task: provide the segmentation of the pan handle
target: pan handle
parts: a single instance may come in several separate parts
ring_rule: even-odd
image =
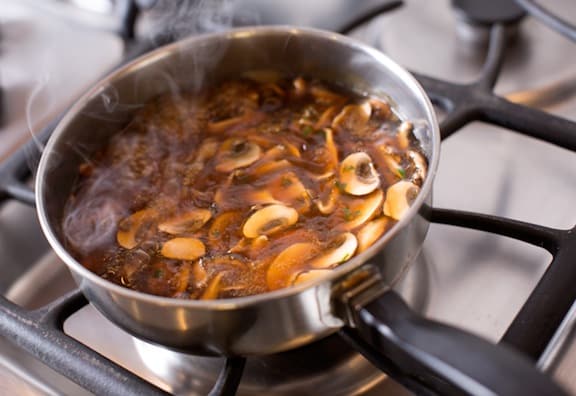
[[[385,360],[374,359],[373,350],[365,356],[382,369],[387,369],[377,362],[385,361],[394,362],[397,372],[410,374],[412,381],[423,383],[442,394],[463,394],[482,395],[486,394],[507,395],[567,395],[564,391],[546,375],[538,371],[528,359],[508,347],[501,345],[497,346],[483,339],[458,329],[422,317],[411,310],[398,294],[391,290],[387,290],[377,298],[363,305],[353,307],[353,326],[358,329],[347,329],[358,334],[368,344],[385,355]]]

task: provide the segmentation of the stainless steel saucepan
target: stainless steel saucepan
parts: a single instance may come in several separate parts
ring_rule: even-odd
[[[136,337],[177,350],[195,354],[248,355],[276,353],[301,346],[345,328],[359,336],[398,371],[443,392],[514,394],[563,394],[556,385],[515,352],[489,343],[464,332],[417,316],[390,288],[419,253],[429,224],[426,210],[431,202],[433,181],[439,159],[439,129],[433,109],[424,91],[411,75],[378,51],[351,39],[329,32],[289,27],[258,27],[193,37],[161,48],[138,59],[109,75],[78,100],[60,122],[46,146],[38,170],[36,184],[37,209],[42,228],[52,247],[67,265],[82,291],[94,306],[113,322]],[[148,295],[116,285],[87,270],[67,251],[62,228],[63,208],[77,178],[79,165],[125,125],[137,109],[157,95],[181,89],[194,90],[255,70],[271,70],[290,76],[302,75],[344,85],[358,91],[391,98],[400,117],[414,121],[418,138],[429,163],[429,171],[420,193],[407,215],[370,248],[334,270],[324,279],[260,295],[212,301],[181,300]]]

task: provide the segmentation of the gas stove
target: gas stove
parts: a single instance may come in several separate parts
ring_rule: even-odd
[[[0,216],[0,291],[7,300],[0,310],[0,393],[40,395],[121,393],[126,388],[134,394],[207,394],[217,382],[216,395],[234,388],[239,379],[238,394],[411,394],[333,336],[297,351],[243,361],[187,356],[137,341],[107,321],[81,297],[65,267],[45,243],[33,210],[10,198],[8,192],[25,200],[30,197],[12,181],[25,180],[43,144],[47,126],[90,85],[125,58],[172,39],[205,30],[219,30],[242,24],[294,24],[340,31],[380,49],[416,75],[437,107],[444,139],[434,193],[434,206],[433,219],[422,253],[397,288],[414,309],[428,317],[460,327],[494,342],[508,343],[530,356],[538,367],[576,394],[576,383],[572,375],[576,362],[574,292],[567,290],[576,274],[569,266],[576,256],[576,240],[570,230],[576,223],[576,184],[576,71],[576,43],[568,28],[561,35],[547,25],[563,29],[562,21],[548,18],[532,1],[521,1],[537,18],[527,15],[511,2],[489,2],[408,0],[395,9],[390,2],[364,0],[353,3],[341,0],[310,2],[218,1],[220,13],[200,2],[176,9],[169,2],[139,1],[144,11],[135,29],[125,28],[134,16],[133,2],[17,1],[0,0],[2,15],[0,34],[2,68],[0,72],[1,110],[0,184],[3,188]],[[576,24],[576,4],[567,0],[546,1],[547,9]],[[70,368],[60,362],[69,356],[84,360],[87,367]],[[147,381],[127,377],[101,355]],[[98,374],[88,382],[79,375],[92,367]],[[42,339],[44,345],[31,345],[33,339]],[[40,327],[29,323],[42,318]],[[162,30],[168,20],[173,29]]]

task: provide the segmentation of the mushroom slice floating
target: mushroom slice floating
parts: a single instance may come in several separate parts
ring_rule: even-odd
[[[398,144],[401,149],[404,150],[408,149],[410,145],[410,135],[413,129],[413,124],[408,121],[403,121],[398,128],[397,137]]]
[[[272,196],[284,204],[292,207],[300,213],[307,211],[310,206],[310,198],[308,192],[296,174],[292,172],[286,172],[279,174],[267,184],[267,188],[272,192]]]
[[[293,281],[296,275],[303,270],[306,261],[318,253],[319,249],[317,245],[307,242],[301,242],[289,246],[276,257],[270,265],[267,271],[266,279],[269,290],[276,290],[290,285]]]
[[[371,105],[373,113],[377,116],[384,118],[388,118],[392,113],[390,105],[388,102],[381,99],[375,98],[371,98],[369,101]]]
[[[332,128],[324,128],[323,130],[325,134],[326,142],[326,149],[328,153],[328,157],[332,168],[336,168],[338,163],[338,150],[334,141]]]
[[[183,262],[180,266],[178,272],[175,276],[175,289],[174,294],[178,294],[184,292],[188,286],[190,280],[191,266],[190,262]]]
[[[256,177],[261,177],[267,174],[280,171],[289,168],[291,165],[289,161],[284,159],[277,161],[273,161],[262,163],[261,165],[257,166],[250,170],[250,175]]]
[[[255,238],[261,235],[269,235],[286,228],[294,224],[298,221],[298,213],[295,209],[282,205],[276,204],[267,206],[257,211],[250,216],[243,226],[243,234],[248,238]]]
[[[350,259],[354,254],[358,246],[358,241],[354,234],[346,232],[333,239],[328,245],[328,249],[311,261],[310,266],[317,269],[327,269],[332,268]]]
[[[379,189],[369,195],[359,198],[347,199],[343,201],[343,205],[339,209],[341,215],[345,221],[338,226],[339,229],[348,231],[360,226],[365,223],[378,214],[381,209],[383,198],[383,191]]]
[[[163,232],[174,235],[178,235],[186,233],[191,233],[196,231],[209,221],[212,215],[210,210],[206,209],[195,209],[193,210],[174,217],[158,225],[158,229]]]
[[[398,220],[400,220],[404,214],[409,208],[419,193],[419,187],[408,181],[399,181],[388,188],[386,195],[386,199],[383,206],[383,210],[384,214]]]
[[[357,152],[347,156],[342,162],[340,167],[339,174],[340,182],[345,192],[352,195],[360,196],[368,194],[374,191],[379,186],[380,182],[379,176],[374,167],[371,157],[366,152]]]
[[[221,286],[221,281],[224,274],[225,273],[218,273],[210,280],[206,288],[206,289],[200,298],[200,299],[205,300],[214,299],[218,298]]]
[[[294,93],[297,97],[301,97],[304,96],[307,91],[308,85],[306,81],[301,77],[298,77],[293,80],[293,89]]]
[[[230,172],[235,169],[248,166],[258,160],[262,155],[260,147],[255,143],[242,139],[235,138],[224,141],[216,157],[217,164],[215,168],[217,171],[224,172]]]
[[[427,169],[426,162],[422,154],[413,150],[408,151],[409,159],[411,159],[414,165],[414,170],[412,180],[418,183],[422,183],[425,178],[427,173]]]
[[[202,260],[198,260],[193,263],[191,270],[192,278],[193,276],[194,286],[197,288],[203,287],[206,283],[208,279],[208,275],[206,270],[202,264]]]
[[[372,111],[371,105],[367,100],[362,103],[349,105],[345,106],[342,110],[334,119],[332,123],[333,128],[338,131],[358,131],[363,129],[367,124],[370,119]]]
[[[196,238],[190,238],[181,237],[177,238],[174,238],[164,243],[161,250],[161,254],[165,257],[174,259],[187,260],[194,260],[205,255],[206,250],[203,242]]]
[[[381,217],[367,223],[359,230],[357,234],[358,244],[358,253],[365,251],[369,247],[384,234],[389,225],[391,220],[387,217]]]
[[[336,209],[338,205],[338,199],[340,195],[339,190],[336,186],[332,186],[321,193],[321,195],[317,198],[316,203],[317,208],[322,214],[327,215],[333,213]]]
[[[134,213],[120,221],[116,237],[119,245],[126,249],[131,249],[135,247],[144,239],[142,233],[150,228],[155,220],[157,213],[154,209],[148,208]]]
[[[312,281],[323,278],[330,274],[331,271],[328,269],[310,269],[310,270],[299,272],[295,277],[291,285],[295,285],[303,283]]]
[[[338,106],[332,106],[328,108],[319,116],[319,117],[317,122],[315,123],[314,128],[317,129],[321,129],[330,126],[332,123],[332,121],[337,114],[339,109]]]

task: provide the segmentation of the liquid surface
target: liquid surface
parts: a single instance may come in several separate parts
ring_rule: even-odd
[[[108,145],[80,167],[78,183],[65,208],[63,227],[68,248],[85,267],[106,279],[129,288],[156,295],[190,299],[230,298],[267,292],[325,276],[327,272],[368,248],[402,216],[417,195],[426,174],[427,164],[412,133],[412,123],[399,120],[386,102],[381,99],[361,96],[314,81],[297,78],[266,82],[243,79],[229,81],[200,94],[181,94],[160,97],[145,106],[126,127],[111,139]]]

